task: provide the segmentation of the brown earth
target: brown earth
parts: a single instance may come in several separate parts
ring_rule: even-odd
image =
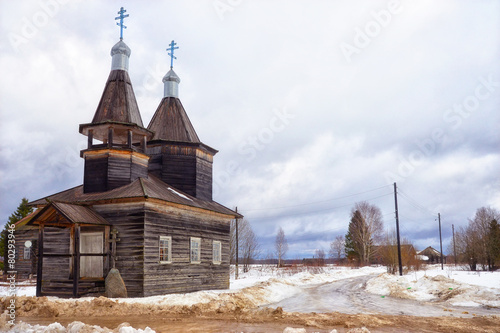
[[[203,304],[197,304],[190,306],[170,306],[150,304],[130,303],[122,303],[103,297],[96,298],[89,301],[67,301],[23,296],[16,299],[16,317],[29,318],[30,322],[37,323],[37,318],[48,318],[53,322],[81,321],[86,323],[91,319],[93,325],[99,325],[99,319],[120,318],[132,318],[139,317],[154,324],[148,326],[155,330],[154,322],[158,320],[182,323],[201,323],[211,321],[227,323],[240,323],[256,325],[255,327],[274,327],[275,329],[263,331],[272,332],[282,331],[283,327],[289,326],[310,328],[316,331],[343,328],[367,327],[371,332],[468,332],[499,332],[500,322],[500,316],[478,316],[471,318],[457,318],[450,315],[442,317],[424,317],[358,314],[354,315],[338,313],[288,313],[279,308],[256,308],[248,298],[238,294],[224,294],[216,300]],[[0,302],[0,312],[4,312],[10,301],[10,297],[3,297]],[[7,328],[4,317],[0,325],[0,330]],[[250,330],[255,333],[260,330]],[[194,333],[198,330],[189,330]],[[157,332],[163,332],[157,328]],[[201,327],[199,332],[204,331]]]

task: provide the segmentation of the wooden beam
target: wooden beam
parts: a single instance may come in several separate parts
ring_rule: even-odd
[[[73,224],[70,228],[70,243],[69,250],[71,258],[70,259],[70,279],[74,277],[74,258],[73,260],[74,252],[74,241],[75,225]]]
[[[103,272],[106,277],[110,269],[110,254],[109,247],[110,249],[109,242],[110,226],[105,226],[104,235],[104,249],[105,259],[104,257],[105,262],[104,267],[105,271]]]
[[[128,131],[128,135],[127,146],[129,149],[133,149],[132,148],[133,135],[132,130],[129,129]]]
[[[42,280],[43,268],[43,243],[44,239],[43,235],[44,231],[44,225],[40,223],[39,227],[38,242],[38,252],[37,273],[36,297],[41,297],[42,295],[42,284],[43,278]]]
[[[75,228],[74,239],[74,255],[73,259],[74,261],[73,265],[74,269],[73,282],[73,297],[78,298],[80,271],[80,226],[76,224]]]
[[[93,129],[89,129],[88,132],[88,149],[91,149],[93,144]]]
[[[109,148],[111,148],[113,145],[113,129],[111,126],[108,130],[108,141],[107,143]]]
[[[147,143],[147,136],[144,135],[142,139],[142,143],[141,146],[142,144],[143,153],[146,153]]]

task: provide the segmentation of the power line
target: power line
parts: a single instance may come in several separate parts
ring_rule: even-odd
[[[326,208],[326,209],[311,211],[304,212],[291,214],[274,216],[262,216],[260,217],[250,216],[247,218],[258,219],[277,219],[287,217],[299,216],[318,213],[335,210],[341,208],[342,208],[354,205],[353,204],[352,202],[347,204],[339,206]],[[373,200],[391,195],[393,194],[391,193],[387,193],[389,194],[386,194],[371,198],[364,200],[367,201]],[[295,206],[288,206],[291,207],[297,207]]]
[[[328,202],[331,201],[343,199],[359,195],[371,192],[385,188],[392,185],[387,185],[373,189],[357,193],[335,198],[319,201],[305,203],[287,206],[275,207],[256,209],[250,209],[245,211],[249,212],[254,211],[258,211],[278,209],[292,208],[297,207],[311,205],[315,204]]]
[[[420,204],[414,199],[412,198],[406,193],[399,188],[399,192],[402,196],[404,198],[408,201],[407,202],[415,208],[427,214],[429,214],[434,217],[437,217],[438,213],[434,213],[427,208]]]

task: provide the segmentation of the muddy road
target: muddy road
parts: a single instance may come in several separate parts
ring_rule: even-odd
[[[115,333],[120,324],[128,321],[133,327],[143,329],[149,327],[159,333],[201,332],[205,333],[220,332],[243,332],[247,333],[266,332],[282,332],[287,327],[305,328],[307,332],[329,332],[334,329],[341,333],[353,328],[367,327],[372,332],[443,332],[468,333],[473,332],[498,333],[500,325],[500,312],[496,309],[450,307],[444,302],[421,302],[392,297],[383,297],[367,293],[364,289],[364,283],[373,276],[362,276],[339,280],[334,282],[303,287],[301,292],[294,296],[274,304],[263,303],[269,290],[265,288],[272,282],[266,282],[233,292],[220,294],[206,302],[189,305],[176,305],[165,303],[143,302],[122,302],[104,297],[85,299],[69,299],[65,300],[54,298],[21,296],[16,298],[16,309],[17,319],[34,325],[38,324],[47,325],[51,323],[58,322],[66,326],[76,321],[108,328]],[[10,297],[2,297],[0,303],[0,311],[4,312],[10,304]],[[0,332],[8,331],[6,324],[0,322]]]
[[[453,317],[470,318],[477,316],[500,315],[500,309],[476,307],[461,307],[449,305],[445,302],[425,302],[388,296],[381,296],[369,293],[365,290],[366,282],[376,275],[367,275],[365,276],[355,277],[324,284],[304,287],[303,292],[294,296],[273,304],[267,305],[273,307],[282,307],[284,311],[308,313],[312,312],[321,313],[333,311],[348,314],[370,314],[403,315],[429,317],[449,316]]]

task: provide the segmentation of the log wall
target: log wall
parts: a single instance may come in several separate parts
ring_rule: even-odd
[[[229,289],[229,237],[230,219],[217,214],[204,213],[173,207],[169,207],[148,202],[145,207],[146,212],[144,238],[145,249],[144,270],[145,274],[144,283],[144,296],[148,296],[172,293],[182,293],[210,289]],[[172,241],[172,263],[166,264],[159,264],[159,236],[170,236]],[[190,263],[190,237],[196,237],[201,239],[201,264]],[[221,264],[213,264],[213,257],[212,248],[214,240],[221,242]]]
[[[84,185],[84,192],[87,193],[108,191],[128,184],[140,177],[147,178],[148,166],[148,156],[125,150],[124,151],[104,149],[106,150],[95,152],[85,152]]]
[[[36,275],[37,269],[37,264],[36,257],[38,253],[38,227],[26,227],[26,226],[19,230],[16,229],[15,233],[16,247],[16,252],[17,256],[15,266],[15,271],[17,271],[17,275],[19,279],[24,279],[28,278],[30,274]],[[25,247],[25,242],[29,240],[32,242],[32,247],[29,249]],[[30,259],[24,259],[24,251],[30,251]]]
[[[117,238],[121,240],[117,242],[116,251],[118,258],[116,262],[116,267],[120,272],[126,286],[129,297],[143,297],[144,247],[144,203],[128,203],[101,205],[92,206],[93,208],[111,224],[112,228],[116,228],[118,232]]]
[[[49,254],[61,254],[70,255],[70,229],[68,228],[44,227],[44,245],[43,253],[44,251],[43,266],[43,274],[42,279],[44,283],[54,280],[66,280],[70,278],[71,261],[69,256],[63,257],[45,257]],[[42,286],[42,293],[43,291],[43,284]]]

